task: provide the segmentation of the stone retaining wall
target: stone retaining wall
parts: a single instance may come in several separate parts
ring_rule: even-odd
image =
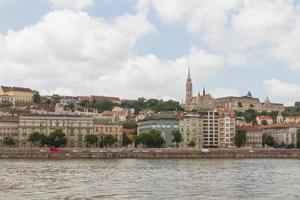
[[[140,158],[138,159],[147,158],[151,159],[174,158],[300,158],[300,150],[296,149],[210,149],[209,152],[203,152],[199,149],[125,149],[127,148],[119,149],[70,149],[68,148],[62,149],[57,153],[51,153],[49,149],[29,148],[24,149],[20,148],[0,148],[0,158],[16,159],[74,159],[97,158]]]

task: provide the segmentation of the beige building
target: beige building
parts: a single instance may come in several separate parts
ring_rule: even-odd
[[[239,97],[225,97],[216,99],[218,106],[222,107],[223,108],[232,110],[237,111],[243,112],[251,108],[258,111],[260,110],[260,102],[258,98],[253,98],[251,92],[247,92],[249,93],[245,96]]]
[[[84,136],[87,134],[93,133],[93,118],[89,117],[84,117],[77,115],[62,115],[54,113],[47,113],[45,114],[33,114],[20,116],[19,121],[19,139],[21,147],[25,147],[29,146],[27,139],[30,134],[34,132],[39,132],[43,134],[48,135],[55,130],[62,129],[66,135],[68,142],[67,147],[85,147]]]
[[[105,145],[103,143],[105,136],[110,134],[116,138],[117,140],[117,142],[111,147],[121,147],[123,142],[123,127],[122,123],[118,122],[114,122],[112,119],[108,118],[95,118],[94,121],[94,125],[93,130],[94,128],[94,134],[98,136],[99,140],[99,146],[101,147],[105,147]]]
[[[291,123],[300,124],[300,116],[288,116],[290,117],[285,117],[284,119],[284,123],[289,124]]]
[[[18,117],[12,116],[0,116],[0,147],[4,147],[3,141],[5,137],[9,137],[13,139],[16,145],[17,147],[19,143],[19,135],[18,124],[19,122]]]
[[[0,91],[0,95],[8,95],[14,97],[15,102],[16,104],[31,103],[33,102],[33,92],[32,90],[28,88],[14,87],[7,87],[1,86]]]
[[[230,109],[236,111],[243,112],[249,109],[253,109],[259,112],[265,111],[269,112],[274,111],[284,111],[284,106],[283,104],[275,103],[271,103],[271,102],[268,96],[265,101],[261,103],[259,99],[257,98],[252,97],[250,90],[246,96],[238,97],[232,97],[234,96],[220,98],[216,99],[217,104],[218,106],[226,109]]]
[[[235,145],[234,139],[235,135],[235,112],[232,110],[224,109],[220,109],[218,110],[219,124],[219,147],[234,147]]]
[[[203,146],[207,148],[209,147],[211,148],[215,148],[219,147],[219,119],[218,112],[212,111],[208,111],[206,112],[201,112],[201,113],[203,120]]]
[[[287,145],[294,144],[296,147],[297,143],[297,130],[300,128],[299,125],[291,124],[271,124],[273,125],[263,126],[262,128],[264,133],[273,137],[276,143],[280,145],[281,144],[283,143]]]
[[[273,118],[269,116],[257,116],[256,119],[258,125],[262,125],[263,123],[267,123],[263,125],[269,125],[274,123]]]
[[[246,145],[244,146],[256,148],[261,148],[262,146],[262,139],[263,131],[260,127],[256,126],[244,126],[240,127],[237,127],[237,131],[240,130],[245,130],[246,132]]]
[[[15,97],[10,95],[5,94],[1,94],[3,95],[0,95],[0,103],[2,103],[9,102],[14,108],[15,104]]]
[[[200,148],[202,148],[203,144],[202,136],[203,136],[202,117],[200,114],[186,114],[180,118],[179,126],[183,141],[181,142],[181,146],[185,148],[190,146],[191,142],[193,142],[195,143],[195,147]]]
[[[261,111],[265,111],[269,112],[273,111],[277,111],[281,112],[284,111],[284,105],[280,103],[273,103],[271,102],[269,97],[267,95],[267,99],[266,97],[265,102],[262,102],[261,105]]]

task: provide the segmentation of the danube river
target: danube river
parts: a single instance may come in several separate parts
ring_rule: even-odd
[[[184,199],[188,200],[197,199],[263,199],[300,199],[300,160],[284,159],[243,159],[239,160],[229,159],[212,159],[208,160],[196,159],[192,160],[186,159],[154,160],[116,159],[109,160],[0,160],[0,199],[34,199],[38,200],[43,199],[144,199]]]

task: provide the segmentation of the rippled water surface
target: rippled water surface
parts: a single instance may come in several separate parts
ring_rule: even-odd
[[[55,161],[41,160],[0,160],[0,199],[111,199],[185,199],[189,200],[194,199],[292,199],[300,199],[300,160],[278,160],[272,159],[264,160],[260,159],[254,160],[174,160],[152,160],[117,159],[113,160],[59,160]]]

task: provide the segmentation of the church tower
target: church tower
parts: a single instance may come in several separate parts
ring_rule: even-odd
[[[186,84],[186,99],[185,104],[190,105],[192,102],[192,96],[193,98],[192,89],[192,82],[190,74],[190,67],[188,70],[188,76]]]

